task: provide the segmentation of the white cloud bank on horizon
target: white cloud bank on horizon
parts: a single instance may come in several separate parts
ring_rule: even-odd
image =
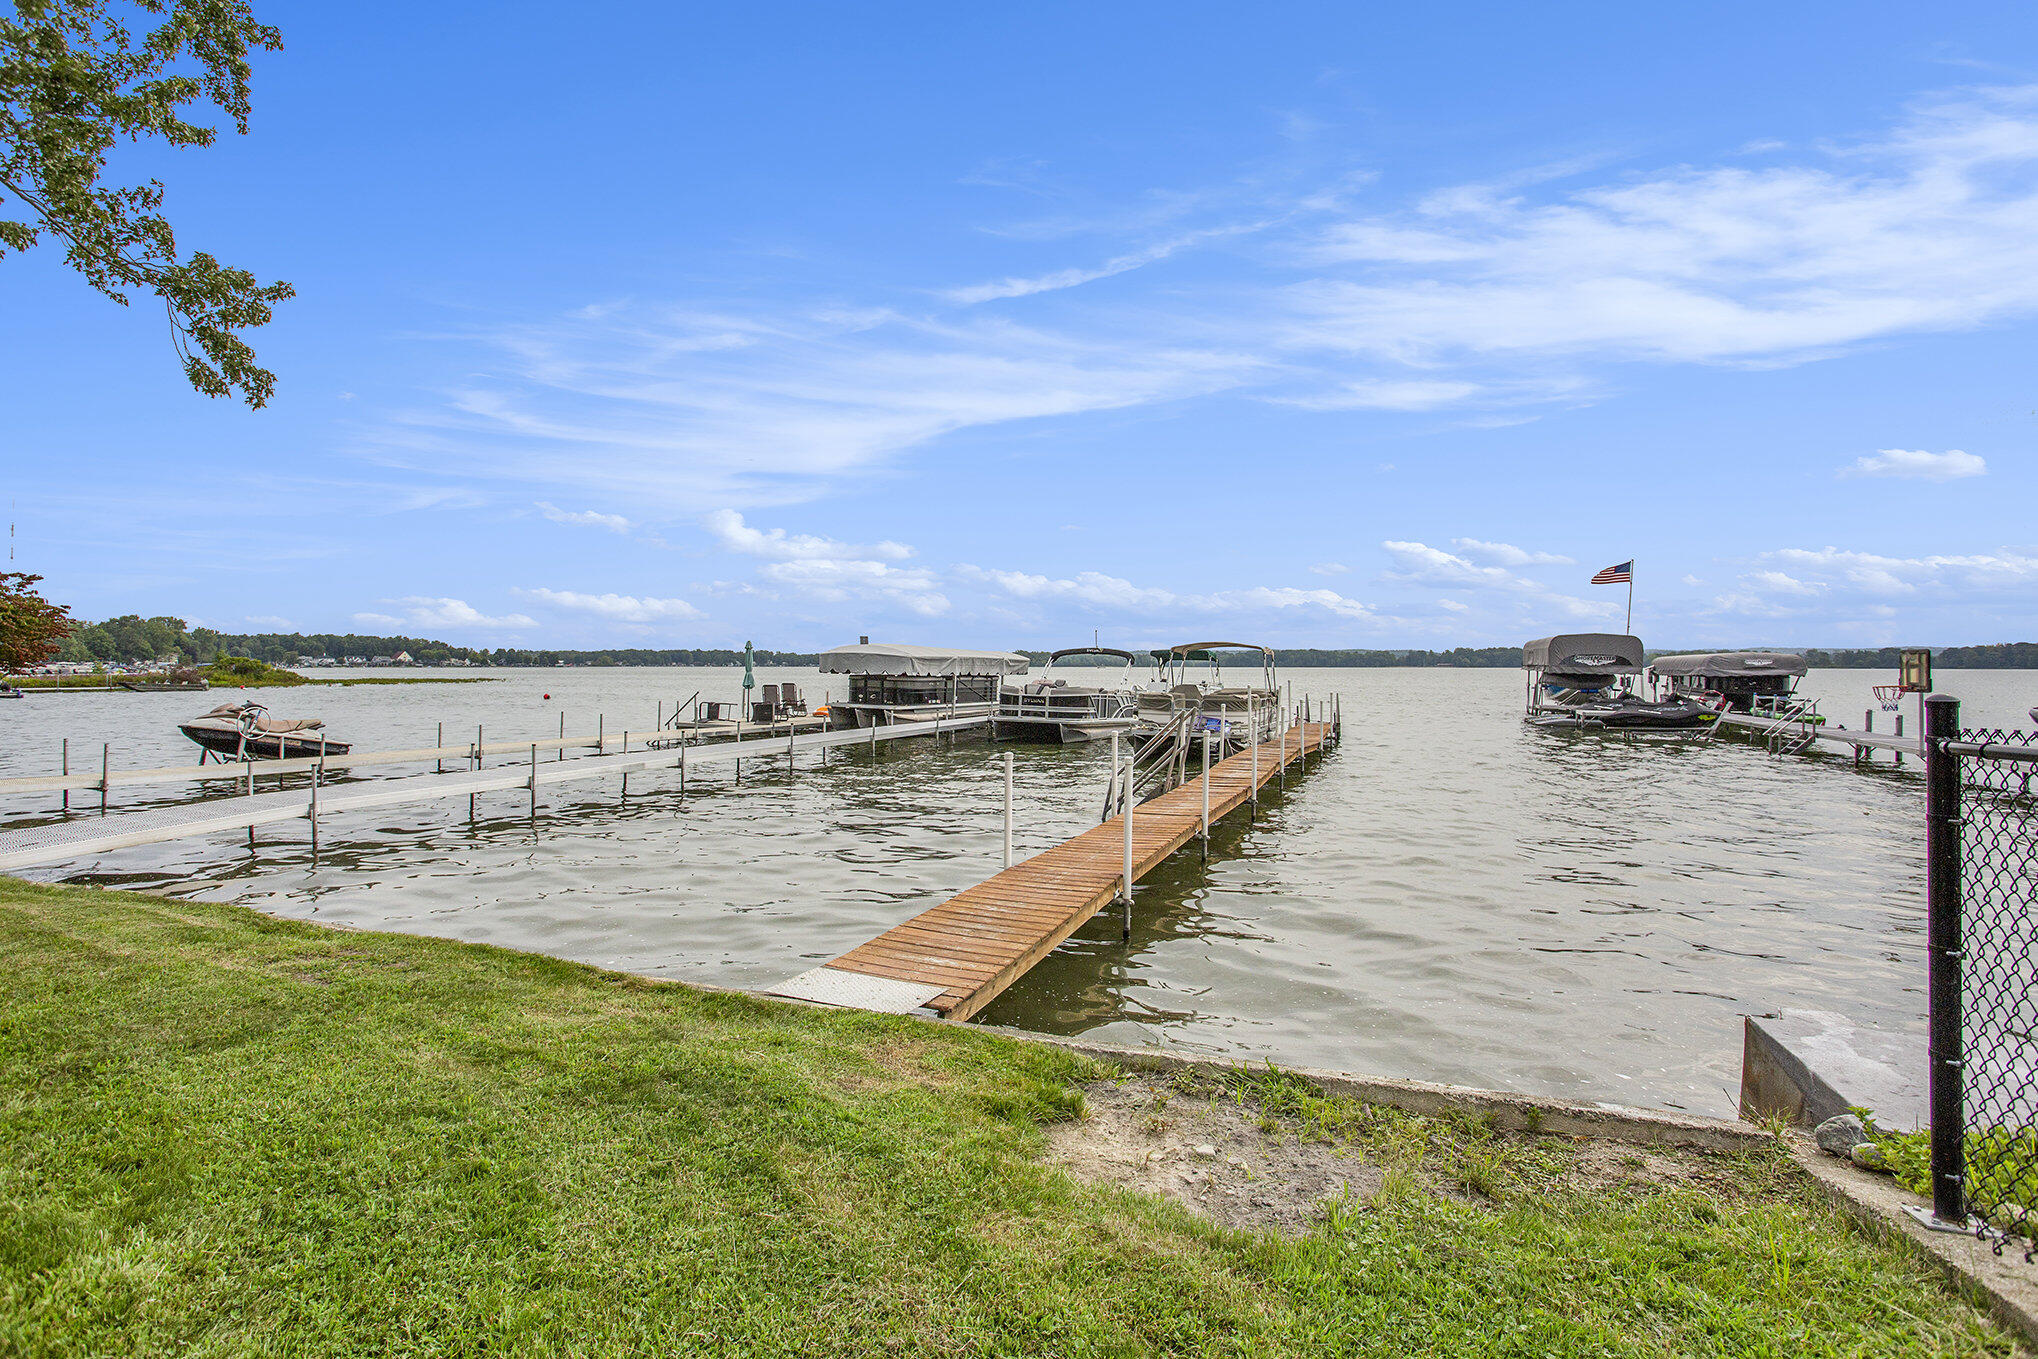
[[[1899,478],[1944,481],[1984,475],[1988,469],[1982,457],[1959,450],[1936,453],[1924,450],[1882,449],[1871,455],[1863,455],[1836,474],[1843,478]]]
[[[448,597],[407,596],[380,602],[401,606],[405,611],[401,616],[376,612],[357,613],[352,616],[356,623],[371,626],[436,628],[445,629],[474,628],[490,630],[517,630],[537,627],[536,621],[527,615],[516,613],[490,617],[461,599]]]

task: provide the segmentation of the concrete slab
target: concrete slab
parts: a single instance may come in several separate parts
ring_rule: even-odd
[[[1922,1032],[1907,1035],[1859,1025],[1837,1013],[1792,1008],[1774,1016],[1746,1016],[1740,1109],[1743,1116],[1751,1119],[1780,1114],[1796,1125],[1811,1127],[1854,1106],[1871,1109],[1879,1127],[1895,1131],[1914,1131],[1928,1124],[1926,1040]]]
[[[771,988],[766,994],[837,1006],[895,1014],[908,1014],[923,1007],[943,993],[945,987],[874,976],[823,966],[809,970]]]

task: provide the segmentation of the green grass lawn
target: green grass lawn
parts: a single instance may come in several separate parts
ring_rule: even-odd
[[[1775,1151],[1741,1157],[1704,1187],[1565,1192],[1501,1156],[1476,1202],[1410,1187],[1334,1211],[1301,1239],[1228,1233],[1158,1199],[1082,1185],[1040,1162],[1046,1123],[1081,1115],[1079,1084],[1102,1074],[1083,1058],[969,1029],[786,1006],[633,979],[544,958],[437,940],[324,930],[228,907],[0,881],[0,1355],[944,1354],[1787,1355],[2008,1354],[2008,1341],[1898,1249],[1858,1236]],[[1314,1137],[1442,1124],[1293,1097],[1266,1112]],[[1450,1155],[1478,1160],[1484,1133],[1450,1128]]]

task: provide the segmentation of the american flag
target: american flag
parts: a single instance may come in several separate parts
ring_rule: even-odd
[[[1626,562],[1604,568],[1593,576],[1590,583],[1596,585],[1620,583],[1631,583],[1634,563],[1632,559]]]

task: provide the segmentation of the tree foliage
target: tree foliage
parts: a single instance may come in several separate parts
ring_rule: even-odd
[[[116,188],[100,184],[108,154],[118,143],[157,139],[174,148],[211,146],[218,130],[182,116],[201,96],[247,133],[251,49],[278,50],[279,31],[255,21],[246,0],[16,0],[0,0],[0,205],[18,202],[30,220],[0,220],[0,255],[28,250],[49,232],[63,241],[67,261],[93,288],[125,307],[135,291],[153,294],[163,304],[186,377],[197,391],[216,398],[239,392],[251,408],[265,405],[276,383],[238,332],[268,323],[275,303],[295,295],[289,283],[260,284],[252,272],[224,265],[203,251],[181,257],[170,222],[160,213],[164,190],[160,180]]]
[[[66,607],[52,604],[33,588],[43,579],[33,574],[0,572],[0,673],[17,672],[42,664],[58,651],[73,626]]]

